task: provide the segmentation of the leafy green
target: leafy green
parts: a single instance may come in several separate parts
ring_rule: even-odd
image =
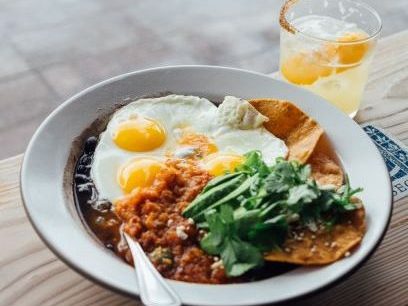
[[[265,181],[266,190],[270,193],[279,193],[288,191],[292,187],[301,184],[306,183],[310,176],[311,170],[309,165],[301,165],[294,161],[289,162],[281,158],[277,158],[275,165],[271,169],[271,171]]]
[[[251,229],[248,234],[248,240],[256,246],[259,250],[265,251],[277,248],[284,243],[288,229],[288,224],[286,218],[286,216],[281,214],[254,225]]]
[[[236,220],[234,217],[234,211],[229,205],[225,205],[220,208],[219,214],[214,209],[206,213],[206,218],[209,228],[209,233],[201,240],[200,244],[203,250],[212,255],[220,255],[227,274],[229,276],[239,276],[251,269],[263,265],[263,257],[259,250],[251,244],[242,240],[237,233],[237,225]]]
[[[294,205],[300,203],[309,203],[318,198],[319,194],[316,190],[314,190],[307,184],[301,184],[303,185],[294,186],[289,189],[289,195],[287,200],[287,204],[290,205]]]
[[[205,209],[200,212],[193,215],[191,217],[196,220],[202,220],[204,216],[205,212],[216,208],[224,204],[229,203],[234,201],[242,194],[246,192],[251,185],[252,181],[256,178],[256,174],[252,177],[247,177],[245,181],[244,181],[234,190],[224,197],[206,207]]]
[[[230,178],[215,184],[213,182],[213,188],[210,188],[203,192],[195,198],[183,212],[183,215],[187,217],[193,217],[198,214],[200,214],[211,204],[215,203],[226,196],[228,196],[231,192],[236,191],[237,188],[240,187],[242,182],[247,177],[243,175],[245,174],[240,174],[236,176],[228,176]]]
[[[256,247],[249,243],[241,240],[238,236],[233,236],[225,240],[225,246],[221,255],[222,260],[226,271],[228,276],[239,276],[243,274],[249,270],[263,265],[263,257],[259,250]]]
[[[252,151],[245,154],[245,162],[236,168],[234,172],[217,177],[210,181],[199,196],[184,210],[183,215],[194,219],[199,227],[204,229],[208,232],[200,242],[202,249],[212,255],[220,255],[227,275],[232,276],[238,276],[263,264],[262,252],[281,247],[284,242],[291,227],[322,223],[329,229],[340,220],[344,213],[358,208],[353,203],[352,197],[362,189],[351,189],[347,176],[343,186],[338,190],[321,188],[311,177],[311,169],[309,165],[303,165],[295,161],[288,161],[278,157],[273,165],[269,167],[262,159],[260,151]]]
[[[260,151],[251,151],[246,154],[245,155],[245,162],[241,165],[237,167],[236,171],[241,172],[247,172],[247,173],[252,175],[256,173],[258,173],[260,177],[263,177],[270,173],[270,171],[268,167],[264,161],[262,159],[262,155]]]
[[[240,173],[239,172],[236,172],[232,173],[221,176],[216,177],[209,182],[207,184],[203,190],[203,193],[227,181],[240,175]]]

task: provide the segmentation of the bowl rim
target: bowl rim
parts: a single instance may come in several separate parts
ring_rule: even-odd
[[[268,78],[276,82],[282,82],[267,75],[242,69],[218,66],[198,65],[182,65],[180,66],[168,66],[139,70],[119,75],[97,83],[79,92],[66,100],[59,106],[43,121],[34,134],[31,139],[24,155],[20,172],[20,191],[24,208],[30,222],[38,235],[47,246],[52,251],[65,263],[71,268],[87,278],[109,289],[133,298],[138,296],[136,294],[114,286],[105,282],[86,270],[81,268],[78,264],[66,256],[64,256],[64,252],[59,251],[42,231],[31,214],[26,193],[27,191],[25,179],[28,168],[28,161],[36,141],[38,140],[40,134],[47,126],[50,120],[68,105],[72,103],[79,98],[105,85],[110,84],[135,75],[144,73],[168,70],[187,69],[203,69],[228,70],[238,73],[245,73]],[[389,189],[388,209],[386,217],[387,221],[382,230],[375,244],[371,248],[368,253],[351,268],[335,278],[335,279],[313,290],[284,299],[273,301],[273,303],[283,302],[300,298],[320,292],[339,283],[359,269],[372,255],[378,247],[383,239],[390,223],[393,208],[392,201],[391,183],[389,175],[383,178],[387,181]],[[271,303],[271,301],[255,301],[251,303],[245,302],[245,304],[232,304],[235,305],[258,305]],[[382,158],[377,148],[373,145],[376,156]],[[188,283],[193,286],[214,286],[212,285],[192,284]],[[384,161],[382,165],[386,173],[388,174]],[[181,282],[169,280],[171,284]],[[200,303],[200,305],[215,305],[211,303],[204,304]],[[218,285],[216,286],[232,286],[231,285]],[[188,300],[187,303],[195,303]],[[300,90],[294,86],[295,90]],[[357,127],[357,123],[353,122]],[[306,90],[300,89],[304,92]]]

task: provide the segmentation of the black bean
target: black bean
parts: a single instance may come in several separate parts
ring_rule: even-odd
[[[92,161],[92,157],[85,154],[81,156],[79,160],[79,164],[84,165],[89,165]]]
[[[97,138],[93,136],[90,136],[86,141],[84,147],[84,152],[87,154],[93,154],[94,151],[96,147],[97,143]]]
[[[88,174],[89,170],[85,165],[79,164],[76,169],[76,173],[79,174],[86,174],[84,175]]]

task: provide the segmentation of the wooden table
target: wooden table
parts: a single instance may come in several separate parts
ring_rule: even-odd
[[[139,302],[112,292],[91,282],[67,267],[48,250],[33,230],[24,212],[19,191],[19,171],[23,155],[19,155],[0,162],[0,305],[141,305]],[[359,270],[344,282],[324,292],[291,304],[304,305],[408,305],[408,197],[395,203],[392,221],[384,241],[371,259]],[[373,122],[398,138],[408,145],[408,30],[381,40],[375,57],[363,107],[355,119],[359,122]]]

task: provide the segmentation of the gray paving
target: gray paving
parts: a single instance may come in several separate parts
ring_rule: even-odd
[[[23,152],[28,141],[37,126],[54,108],[68,97],[94,83],[115,75],[147,67],[182,64],[206,64],[239,67],[264,72],[275,71],[278,65],[279,29],[277,18],[282,0],[168,0],[164,1],[150,0],[0,0],[0,159]],[[381,13],[384,23],[383,35],[388,35],[408,28],[408,0],[366,0]]]

